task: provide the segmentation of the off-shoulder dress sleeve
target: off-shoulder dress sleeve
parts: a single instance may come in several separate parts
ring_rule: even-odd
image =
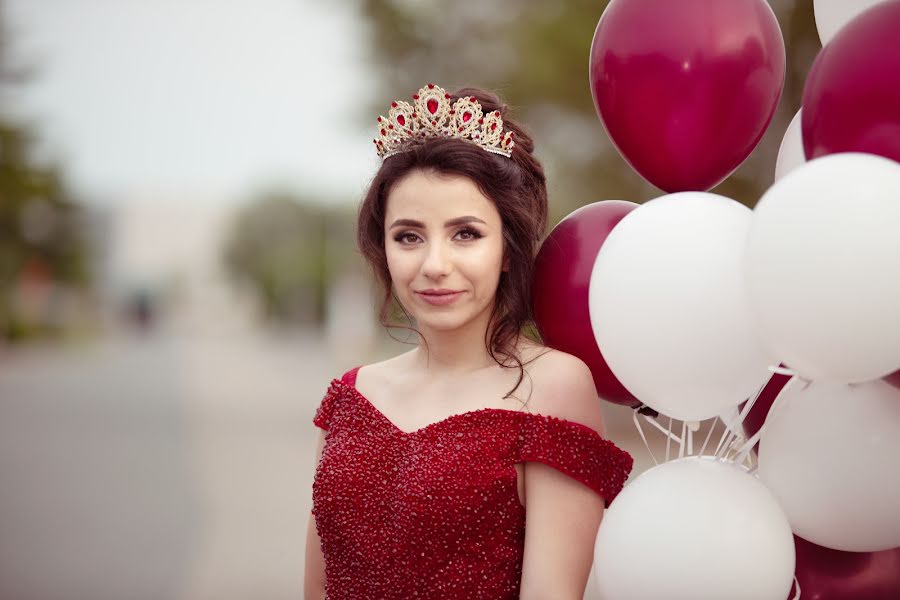
[[[313,418],[313,423],[318,427],[326,431],[331,428],[331,424],[338,393],[338,391],[332,380],[317,409]]]
[[[540,462],[556,469],[587,486],[603,497],[608,506],[621,490],[633,466],[633,457],[589,427],[580,423],[545,415],[522,413],[522,420],[516,447],[516,462]]]
[[[325,430],[330,430],[336,406],[340,398],[341,392],[340,388],[337,384],[337,379],[333,379],[330,384],[318,406],[313,419],[313,423],[318,427]],[[357,371],[360,367],[358,366],[346,372],[340,377],[340,381],[351,386],[355,384],[355,376]]]

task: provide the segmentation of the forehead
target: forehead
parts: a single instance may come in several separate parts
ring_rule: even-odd
[[[407,175],[393,186],[387,198],[385,218],[387,224],[398,218],[410,218],[428,223],[433,222],[437,224],[461,215],[477,216],[489,224],[499,226],[501,222],[500,216],[493,202],[481,192],[477,185],[467,177],[416,170]]]

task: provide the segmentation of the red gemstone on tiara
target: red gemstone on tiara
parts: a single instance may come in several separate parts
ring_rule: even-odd
[[[491,125],[491,129],[492,131],[496,130],[497,125],[496,123],[492,123]]]
[[[433,83],[429,83],[428,86],[429,89],[432,89],[436,86]]]
[[[417,94],[415,94],[411,97],[415,100],[418,100],[419,99],[419,95]]]
[[[398,115],[397,119],[398,123],[402,126],[405,126],[405,122],[406,122],[404,115],[400,114],[402,115]]]
[[[427,107],[428,111],[432,114],[436,114],[438,107],[438,102],[435,98],[430,98],[427,102]]]
[[[471,96],[470,98],[471,102],[477,102],[477,98],[475,96]]]
[[[396,107],[397,105],[396,101],[392,102],[391,105],[392,107]]]
[[[467,111],[463,115],[463,121],[464,123],[469,121],[471,119],[472,115],[472,113]]]

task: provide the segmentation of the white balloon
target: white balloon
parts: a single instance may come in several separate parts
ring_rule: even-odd
[[[603,357],[620,382],[641,401],[667,416],[688,421],[707,419],[753,395],[769,377],[767,366],[774,363],[756,336],[748,308],[740,267],[751,210],[723,196],[700,192],[680,192],[652,200],[634,210],[618,223],[606,240],[595,261],[589,286],[589,309],[593,331]]]
[[[865,10],[885,0],[813,0],[814,12],[817,29],[823,46],[829,42],[842,27]]]
[[[759,447],[759,476],[778,499],[796,534],[818,545],[845,551],[864,552],[880,551],[900,546],[900,479],[897,466],[900,461],[900,390],[881,380],[854,385],[847,385],[816,382],[809,384],[798,378],[792,378],[784,388],[771,409],[762,432]]]
[[[748,238],[744,267],[750,303],[762,336],[779,360],[807,379],[851,384],[883,377],[900,368],[900,164],[884,157],[858,153],[833,154],[807,162],[776,182],[756,205]]]
[[[665,463],[646,471],[625,487],[605,513],[595,545],[594,575],[600,598],[607,600],[723,600],[785,600],[792,584],[795,565],[794,543],[789,524],[779,505],[767,488],[735,464],[708,457],[690,457]]]
[[[775,180],[777,181],[790,171],[806,162],[805,152],[803,146],[801,124],[802,108],[795,115],[788,126],[779,149],[776,161],[775,174]]]

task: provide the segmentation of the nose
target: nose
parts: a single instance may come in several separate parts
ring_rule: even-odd
[[[430,279],[440,279],[449,274],[452,270],[451,250],[447,248],[440,241],[429,245],[428,249],[422,264],[422,271],[424,275]]]

